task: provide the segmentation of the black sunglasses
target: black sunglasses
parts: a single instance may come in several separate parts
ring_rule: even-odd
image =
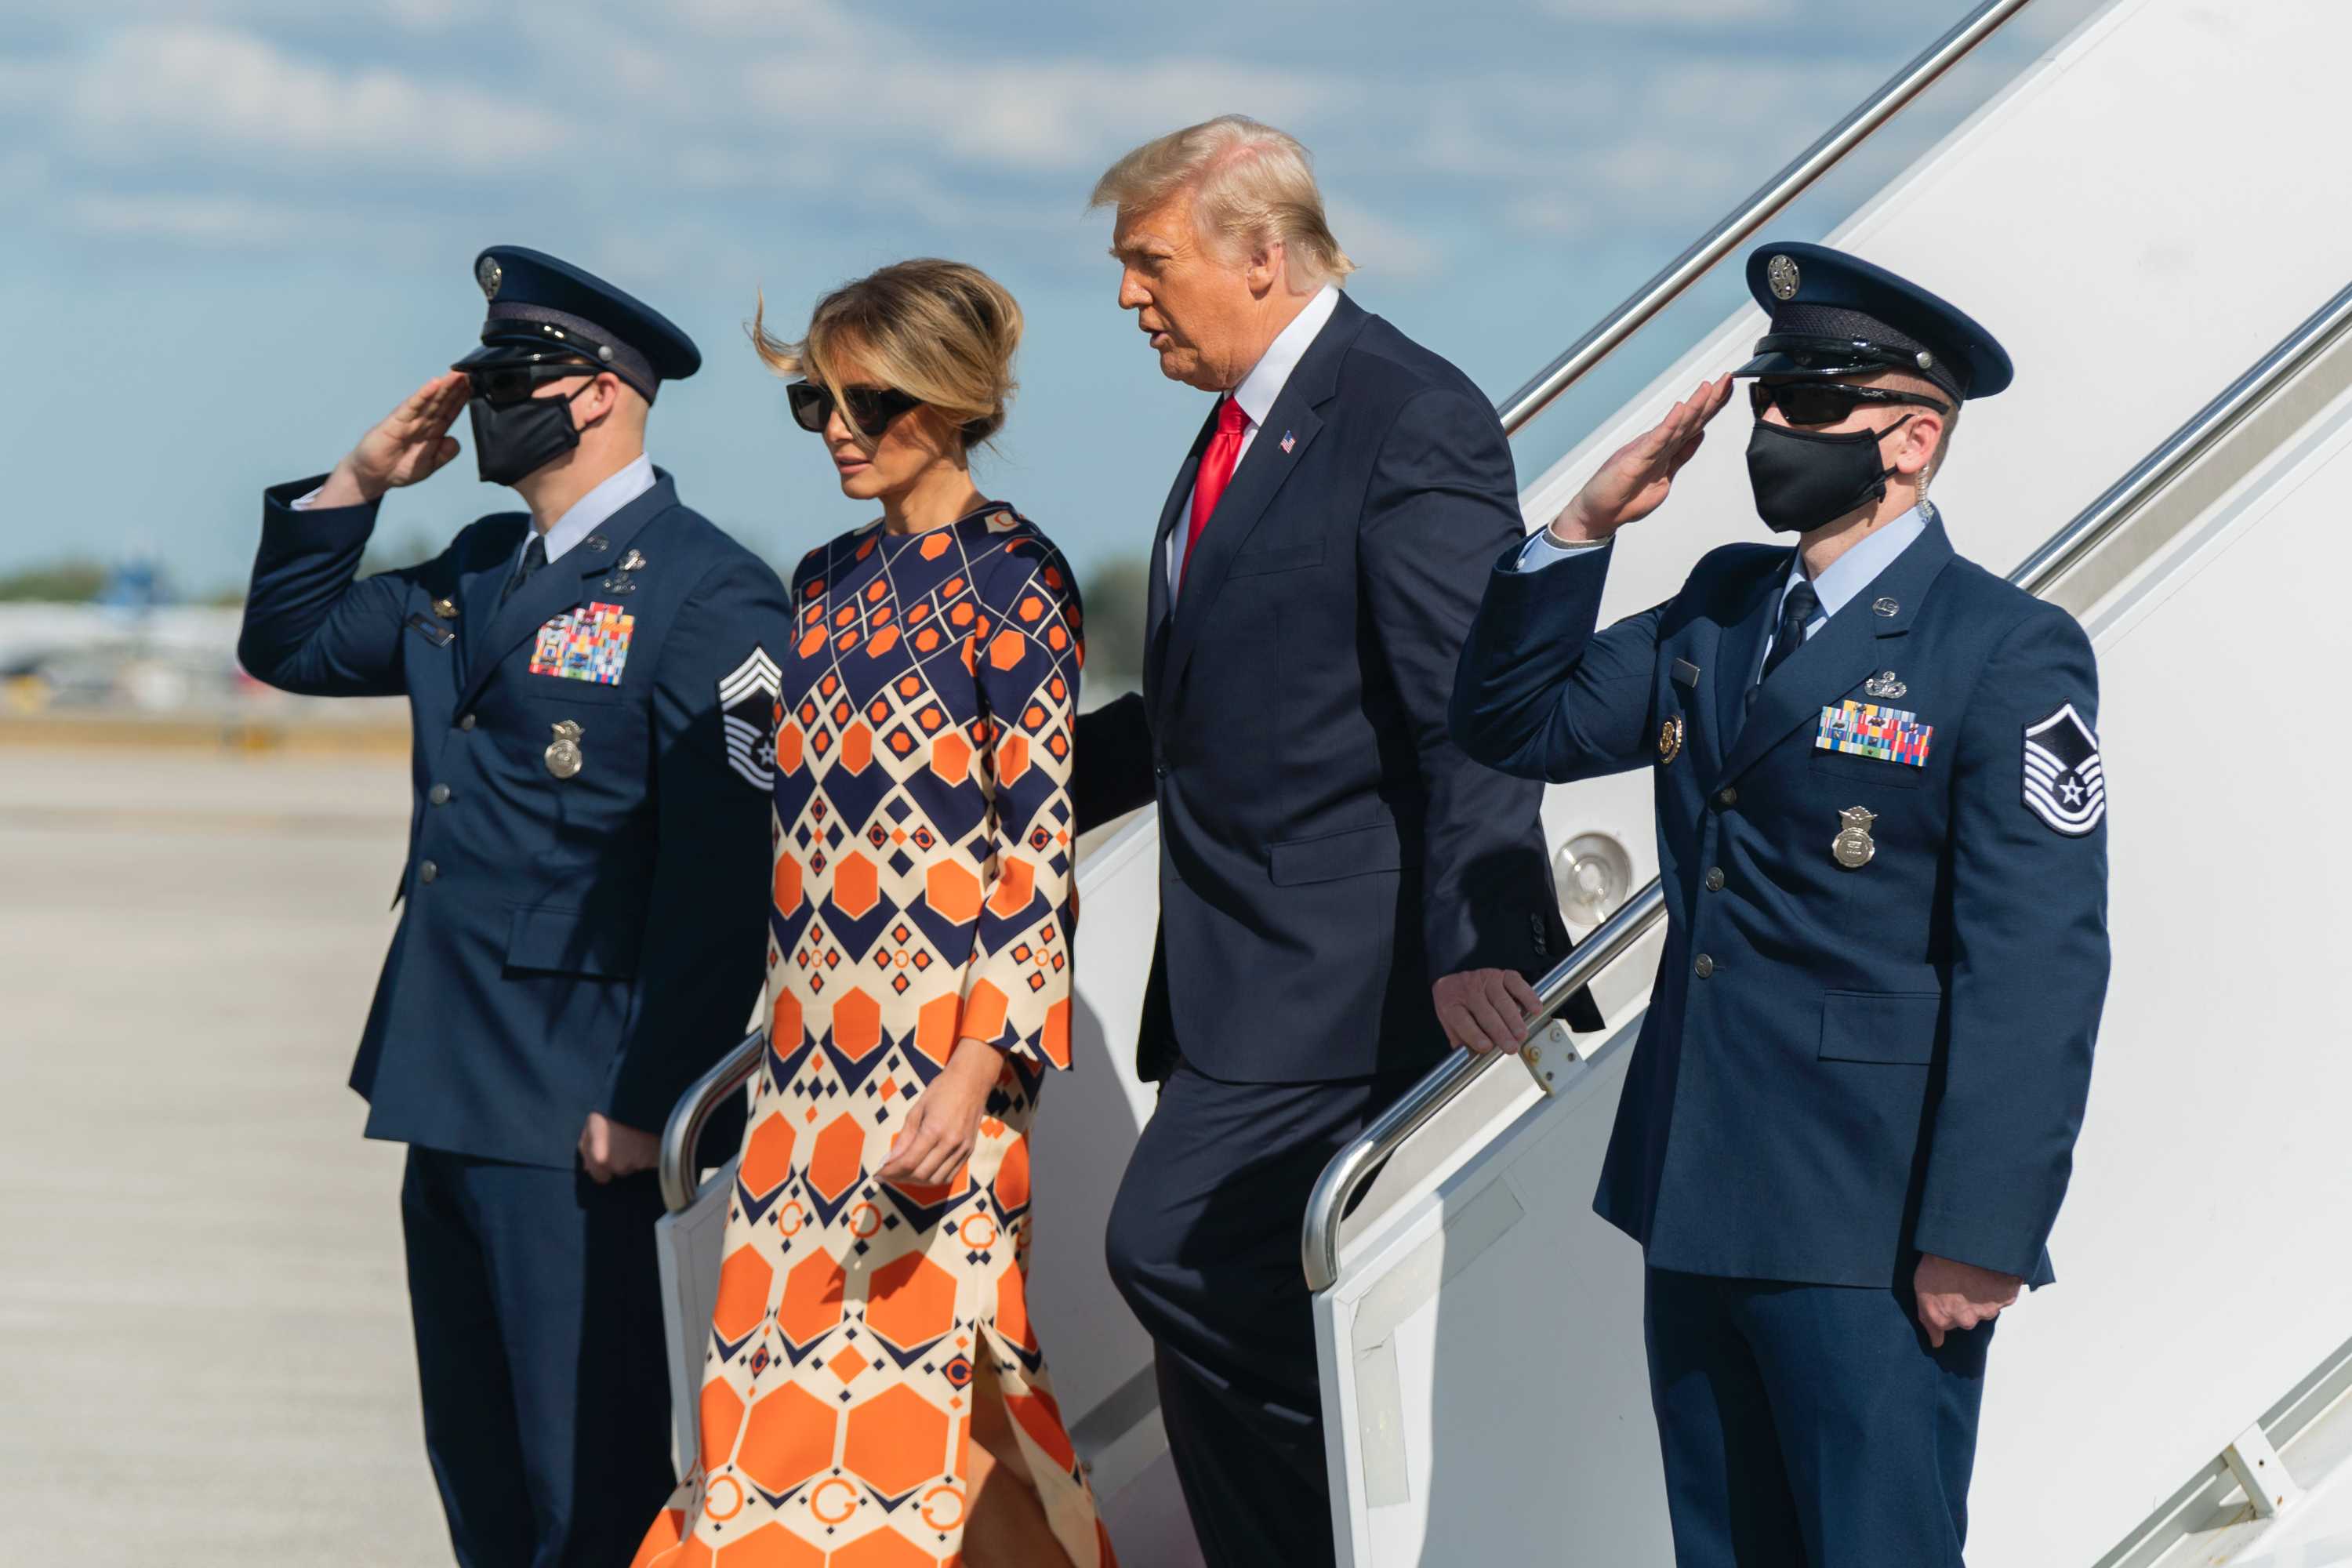
[[[1929,407],[1948,416],[1951,410],[1946,403],[1928,396],[1885,389],[1823,381],[1799,381],[1770,384],[1759,380],[1750,384],[1750,405],[1759,419],[1771,407],[1778,406],[1790,426],[1820,426],[1843,422],[1863,405],[1909,405]]]
[[[849,387],[844,390],[842,402],[852,428],[870,437],[879,436],[896,418],[921,405],[921,399],[891,388]],[[830,388],[803,379],[790,384],[786,388],[794,422],[805,431],[823,434],[836,401]]]
[[[538,386],[552,382],[598,374],[601,368],[583,362],[498,365],[465,370],[473,393],[495,405],[517,403],[534,397]]]

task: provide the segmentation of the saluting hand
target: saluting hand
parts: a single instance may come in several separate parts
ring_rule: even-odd
[[[2003,1309],[2016,1301],[2023,1283],[2019,1277],[1932,1255],[1923,1255],[1914,1273],[1916,1316],[1933,1348],[1942,1348],[1947,1333],[1969,1330],[1993,1320]]]
[[[467,376],[453,371],[428,381],[363,437],[333,471],[315,503],[322,507],[371,503],[389,489],[411,485],[431,476],[457,455],[460,444],[446,434],[470,398]]]
[[[1610,538],[1620,528],[1646,517],[1666,500],[1675,475],[1696,453],[1704,438],[1705,427],[1729,401],[1733,382],[1728,374],[1712,382],[1703,382],[1689,397],[1675,405],[1658,426],[1619,449],[1601,466],[1549,527],[1556,537],[1566,542],[1594,542]]]

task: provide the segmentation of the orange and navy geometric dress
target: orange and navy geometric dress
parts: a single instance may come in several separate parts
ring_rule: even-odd
[[[1112,1553],[1052,1393],[1025,1297],[1031,1184],[1027,1134],[1045,1068],[1069,1066],[1075,852],[1069,784],[1082,648],[1080,604],[1070,569],[1047,540],[1009,506],[992,502],[946,527],[899,536],[871,524],[809,554],[793,579],[800,636],[784,657],[776,732],[769,1042],[738,1170],[699,1404],[699,1462],[638,1550],[637,1568],[927,1568],[960,1561],[972,1402],[990,1371],[1053,1529],[1076,1568],[1112,1568]],[[912,1105],[965,1036],[989,1040],[1007,1053],[968,1165],[941,1186],[889,1184],[875,1178]]]

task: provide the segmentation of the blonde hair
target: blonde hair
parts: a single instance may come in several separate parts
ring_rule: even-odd
[[[748,328],[755,350],[771,370],[783,377],[807,376],[843,398],[842,366],[851,360],[889,386],[941,411],[958,425],[965,451],[991,439],[1004,425],[1009,402],[1016,389],[1012,363],[1023,331],[1023,314],[1010,292],[976,267],[926,257],[895,263],[834,289],[820,300],[800,342],[787,342],[765,331],[763,296]]]
[[[1307,282],[1340,281],[1357,268],[1332,235],[1307,149],[1293,137],[1260,121],[1237,114],[1218,117],[1148,142],[1121,157],[1096,182],[1088,207],[1113,206],[1120,215],[1153,210],[1188,187],[1195,195],[1194,222],[1202,237],[1216,242],[1230,255],[1279,244]]]

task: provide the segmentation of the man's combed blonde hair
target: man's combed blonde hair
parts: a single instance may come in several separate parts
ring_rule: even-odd
[[[966,451],[986,441],[1001,429],[1015,389],[1012,363],[1023,331],[1023,314],[1010,292],[985,273],[964,263],[925,258],[893,264],[835,289],[820,300],[803,339],[790,342],[765,331],[763,297],[749,330],[757,353],[772,371],[783,377],[807,376],[842,397],[844,368],[851,362],[883,384],[940,410],[958,424]]]
[[[1188,187],[1195,195],[1194,220],[1202,236],[1233,256],[1279,244],[1301,282],[1341,281],[1356,268],[1332,235],[1307,149],[1295,137],[1243,115],[1224,115],[1171,133],[1136,148],[1116,162],[1096,183],[1089,208],[1110,206],[1121,214],[1151,211]]]

